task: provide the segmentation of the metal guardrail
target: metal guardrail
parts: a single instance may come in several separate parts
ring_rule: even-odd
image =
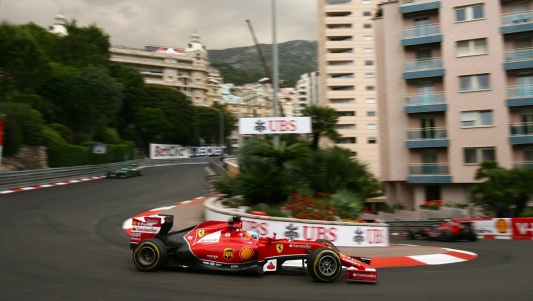
[[[162,159],[164,160],[146,159],[136,160],[106,164],[79,166],[72,167],[54,168],[21,171],[9,172],[0,172],[0,190],[7,190],[16,188],[43,185],[51,183],[90,177],[104,176],[110,171],[116,168],[129,164],[136,164],[140,167],[144,167],[179,164],[196,163],[203,163],[208,164],[215,174],[219,174],[225,169],[221,166],[219,157],[194,157],[196,158],[178,159]]]

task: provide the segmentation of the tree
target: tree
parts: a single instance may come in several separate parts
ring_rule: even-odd
[[[3,22],[0,26],[0,65],[0,99],[4,98],[7,93],[18,93],[33,94],[42,84],[49,69],[48,61],[42,50],[29,33],[25,30],[19,27]]]
[[[105,127],[111,117],[120,110],[122,103],[122,86],[113,79],[109,74],[107,68],[96,66],[88,66],[80,69],[80,73],[76,78],[73,85],[71,102],[74,108],[76,108],[79,125],[78,131],[86,131],[90,140],[93,138],[98,125]]]
[[[196,121],[195,110],[191,102],[186,95],[179,91],[174,89],[158,85],[146,85],[146,93],[141,106],[144,108],[160,108],[164,114],[166,119],[171,124],[167,131],[163,132],[161,137],[165,143],[188,145],[198,145],[199,141],[197,131],[195,127]]]
[[[303,143],[298,143],[288,144],[282,140],[277,146],[271,139],[261,139],[258,138],[249,140],[243,147],[239,156],[239,164],[241,172],[236,179],[236,183],[237,190],[243,194],[247,200],[254,203],[263,202],[272,204],[285,201],[291,192],[295,191],[300,184],[295,177],[295,169],[297,160],[308,157],[311,151],[307,145]]]
[[[0,104],[0,114],[4,114],[5,146],[4,151],[6,156],[13,155],[17,152],[21,145],[29,145],[38,146],[43,144],[43,138],[42,129],[44,125],[43,118],[36,110],[32,109],[29,105],[21,103],[5,102]]]
[[[533,192],[533,188],[531,184],[533,180],[533,170],[525,169],[506,169],[502,167],[495,161],[485,161],[480,164],[475,176],[475,180],[484,180],[484,182],[470,186],[470,200],[473,204],[481,207],[488,213],[492,212],[498,217],[518,217],[524,209],[530,196]]]
[[[336,147],[321,151],[315,152],[309,158],[299,161],[299,167],[298,171],[301,178],[305,179],[311,189],[315,192],[330,193],[334,193],[340,190],[347,190],[360,195],[363,198],[373,197],[379,194],[381,186],[379,181],[369,170],[367,165],[351,157],[349,150]]]
[[[109,50],[111,45],[109,41],[109,36],[94,24],[87,27],[78,27],[75,20],[74,20],[66,24],[68,35],[61,38],[58,46],[60,51],[58,56],[59,62],[64,64],[78,67],[82,67],[90,65],[97,65],[108,66],[110,55]]]
[[[146,91],[143,76],[136,70],[121,64],[112,64],[109,66],[110,74],[116,81],[122,85],[123,100],[123,104],[114,121],[113,125],[119,129],[121,136],[127,139],[137,140],[135,136],[135,124],[136,116],[141,108],[141,105]]]
[[[223,141],[226,141],[226,137],[231,134],[235,127],[235,118],[224,110],[222,106],[215,105],[211,107],[199,106],[194,106],[196,117],[196,127],[198,131],[199,137],[205,137],[208,144],[214,144],[219,142],[220,130],[221,123],[220,119],[222,114],[223,137]]]
[[[311,117],[312,127],[312,139],[311,146],[312,150],[317,151],[319,147],[319,142],[321,135],[331,139],[336,139],[340,137],[340,134],[336,131],[335,127],[338,120],[338,115],[337,111],[331,108],[313,105],[305,107],[302,112],[303,116],[307,116]]]

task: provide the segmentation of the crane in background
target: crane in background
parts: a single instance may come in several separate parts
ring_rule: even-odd
[[[266,75],[271,81],[271,83],[273,78],[272,75],[269,69],[264,55],[260,47],[250,20],[248,18],[246,21],[251,34],[256,48],[261,61]],[[284,114],[283,107],[280,103],[279,106],[279,110],[281,117],[285,116]]]

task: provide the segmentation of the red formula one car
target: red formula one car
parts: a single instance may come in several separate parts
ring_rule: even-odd
[[[159,215],[133,219],[130,240],[130,247],[133,251],[133,262],[140,271],[154,271],[166,265],[181,267],[225,271],[255,271],[261,273],[273,271],[283,271],[283,263],[289,260],[295,260],[299,259],[307,263],[307,272],[315,280],[321,282],[331,282],[337,279],[345,266],[347,281],[377,282],[377,273],[375,269],[370,267],[370,258],[352,257],[342,254],[331,242],[324,240],[311,241],[301,240],[292,240],[285,238],[267,237],[260,237],[252,231],[243,231],[241,217],[232,217],[230,221],[207,221],[185,229],[173,232],[169,232],[173,225],[173,215]]]
[[[463,240],[476,241],[478,236],[474,227],[474,223],[470,221],[457,219],[452,219],[438,223],[437,223],[430,227],[425,227],[418,230],[409,230],[407,234],[409,239],[415,239],[420,237],[429,239],[445,241]]]

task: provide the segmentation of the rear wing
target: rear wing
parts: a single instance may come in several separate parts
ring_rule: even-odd
[[[153,238],[167,234],[171,229],[173,225],[173,215],[167,215],[159,214],[159,215],[139,217],[132,219],[132,225],[130,237],[130,249],[134,250],[141,241],[151,238]]]

